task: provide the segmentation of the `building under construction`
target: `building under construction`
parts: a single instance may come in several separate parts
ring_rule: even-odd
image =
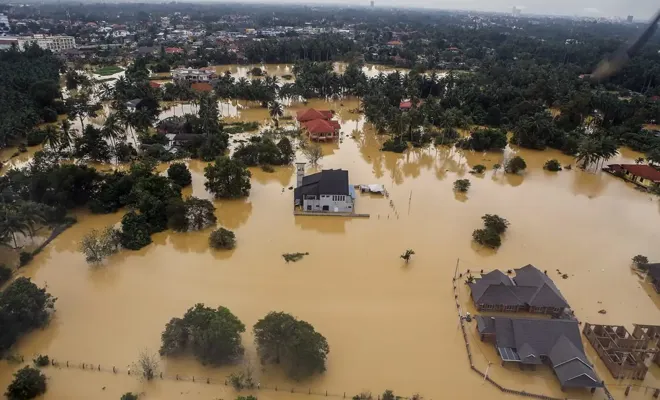
[[[632,334],[623,326],[609,325],[600,325],[585,323],[583,333],[594,348],[613,376],[618,379],[625,378],[644,380],[651,361],[660,365],[659,343],[660,335],[660,326],[650,325],[635,325]]]

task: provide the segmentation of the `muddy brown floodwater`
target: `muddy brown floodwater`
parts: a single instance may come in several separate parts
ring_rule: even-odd
[[[292,185],[296,184],[293,167],[278,167],[273,174],[252,168],[252,191],[247,199],[214,201],[219,224],[235,232],[239,243],[233,252],[211,251],[206,244],[209,230],[193,233],[162,232],[153,236],[153,243],[140,251],[122,251],[97,268],[87,265],[76,244],[87,231],[119,222],[122,213],[101,216],[78,212],[79,222],[62,234],[21,271],[58,298],[54,318],[45,329],[26,335],[15,349],[27,359],[42,353],[60,360],[126,369],[145,347],[157,352],[165,323],[198,302],[214,307],[225,305],[248,326],[242,339],[263,388],[278,386],[280,391],[262,390],[259,399],[316,398],[306,394],[291,394],[290,389],[351,396],[366,389],[378,394],[387,388],[404,397],[418,392],[428,399],[510,399],[470,371],[454,305],[451,281],[458,258],[462,269],[511,269],[531,263],[541,269],[569,274],[569,279],[554,279],[582,322],[621,324],[660,324],[660,300],[630,271],[630,258],[643,253],[653,260],[660,260],[660,207],[657,199],[610,175],[573,170],[552,173],[542,170],[543,162],[553,157],[568,165],[572,159],[557,152],[507,149],[505,153],[478,154],[443,148],[414,149],[402,154],[379,152],[380,140],[361,116],[348,111],[357,107],[355,100],[330,103],[314,100],[310,106],[335,109],[342,123],[342,140],[325,146],[320,168],[347,168],[352,184],[383,183],[390,194],[389,199],[358,194],[357,212],[372,214],[370,219],[292,216]],[[326,373],[300,382],[288,381],[276,368],[258,366],[250,327],[269,311],[286,311],[313,324],[328,340],[330,348]],[[52,367],[44,370],[50,379],[46,399],[117,399],[125,391],[144,392],[145,399],[233,399],[237,394],[223,385],[168,380],[145,383],[126,375]],[[504,386],[551,395],[591,398],[588,393],[562,393],[550,371],[540,368],[535,372],[501,368],[493,349],[471,338],[476,362],[484,370],[491,361],[490,375]],[[481,215],[494,212],[512,223],[498,251],[485,250],[471,243],[471,231],[481,226]],[[208,368],[189,358],[170,358],[160,361],[165,374],[207,377],[220,382],[237,367]],[[490,169],[513,151],[523,156],[529,167],[522,176],[512,176]],[[204,187],[203,162],[189,161],[194,183],[185,193],[211,199]],[[470,178],[472,185],[467,195],[458,198],[451,189],[457,178]],[[18,366],[0,363],[0,388],[5,388]],[[587,343],[586,348],[602,379],[615,383]],[[310,252],[302,261],[286,264],[280,255],[289,252]],[[644,384],[660,387],[660,371],[653,365]],[[468,171],[478,163],[489,167],[484,175],[473,176]],[[410,247],[416,252],[408,266],[398,256]],[[634,160],[639,154],[624,149],[616,160]],[[641,390],[635,390],[630,398],[651,398]],[[612,386],[614,396],[622,398],[623,386]],[[465,286],[460,297],[467,298]]]

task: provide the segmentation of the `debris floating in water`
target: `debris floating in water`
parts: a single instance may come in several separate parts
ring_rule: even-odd
[[[282,254],[282,256],[288,264],[289,261],[290,262],[296,262],[300,260],[305,256],[310,254],[307,252],[303,253],[288,253]]]
[[[604,309],[602,309],[597,312],[600,314],[605,314],[608,312]]]

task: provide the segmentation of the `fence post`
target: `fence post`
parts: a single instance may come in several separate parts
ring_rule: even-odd
[[[207,378],[207,384],[210,384],[210,378]]]
[[[101,367],[99,363],[98,368],[98,370],[99,372],[101,368],[99,367]]]
[[[627,386],[624,395],[625,393],[626,398],[628,396],[631,388],[631,386]]]
[[[179,378],[178,374],[176,374],[176,375],[176,379],[178,382]]]
[[[163,374],[164,373],[160,372],[160,378],[163,379]]]
[[[294,393],[294,388],[291,388],[291,393]]]
[[[67,360],[66,363],[67,369],[69,367],[69,363]]]
[[[113,373],[116,373],[116,369],[113,365]]]
[[[275,387],[275,391],[278,391],[278,387],[276,385]]]
[[[328,394],[327,389],[325,392],[325,395],[327,398]]]
[[[82,363],[82,368],[84,371],[85,367],[85,363]]]
[[[311,394],[311,389],[310,387],[308,394]]]

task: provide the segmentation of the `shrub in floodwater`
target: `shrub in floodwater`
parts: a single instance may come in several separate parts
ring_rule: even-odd
[[[223,249],[228,250],[234,248],[236,243],[235,234],[231,231],[223,228],[219,228],[211,233],[209,237],[209,246],[214,249]]]
[[[120,400],[138,400],[138,395],[131,392],[128,392],[121,396]]]
[[[454,190],[458,191],[459,192],[467,192],[471,185],[471,182],[467,179],[459,179],[454,182],[453,186]]]
[[[491,229],[499,235],[503,234],[507,229],[510,223],[505,219],[497,215],[487,214],[481,217],[484,223],[486,229]]]
[[[401,256],[400,254],[400,258],[404,259],[405,262],[408,263],[413,255],[415,254],[414,250],[410,249],[407,249]]]
[[[480,174],[484,172],[487,168],[483,165],[479,164],[473,167],[471,173]]]
[[[111,227],[107,227],[102,231],[92,230],[83,237],[79,245],[80,252],[84,253],[87,263],[99,263],[109,256],[117,252],[120,244],[119,233]]]
[[[499,234],[491,229],[477,229],[473,231],[473,240],[481,245],[495,249],[501,246],[501,239]]]
[[[394,395],[393,391],[388,389],[389,390],[385,390],[381,397],[382,400],[396,400],[397,398],[398,397]]]
[[[282,254],[282,256],[288,264],[289,261],[290,262],[296,262],[300,260],[305,256],[310,254],[307,252],[303,253],[288,253]]]
[[[8,387],[5,396],[10,400],[27,400],[32,399],[46,392],[46,377],[39,369],[27,366],[17,371],[14,375],[14,379]]]
[[[37,355],[37,357],[33,359],[33,362],[36,367],[44,367],[49,365],[50,364],[50,360],[48,356],[46,355]]]
[[[643,255],[637,255],[632,258],[632,260],[633,264],[637,267],[640,268],[644,268],[645,265],[648,264],[649,261],[647,257]]]
[[[558,160],[554,159],[551,159],[546,162],[543,167],[546,170],[554,172],[561,171],[562,169],[561,165]]]
[[[406,141],[395,139],[388,139],[388,140],[384,142],[382,146],[381,151],[388,151],[398,153],[403,153],[408,147],[408,145]]]
[[[32,253],[23,251],[21,251],[19,255],[19,264],[21,267],[27,265],[33,258],[33,257]]]
[[[515,156],[505,164],[505,171],[508,173],[516,174],[521,171],[525,170],[527,166],[526,163],[523,158],[519,156]]]

